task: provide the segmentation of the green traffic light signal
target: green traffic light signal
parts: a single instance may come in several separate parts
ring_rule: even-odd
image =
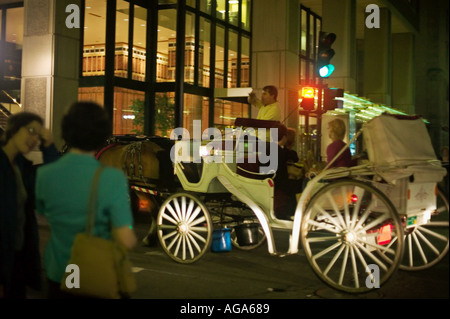
[[[334,42],[336,38],[336,34],[332,33],[320,32],[319,39],[318,57],[317,62],[317,70],[320,77],[326,77],[330,76],[333,72],[335,68],[330,62],[330,61],[335,54],[335,51],[330,47]]]

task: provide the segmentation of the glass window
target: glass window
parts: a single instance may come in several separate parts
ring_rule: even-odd
[[[228,78],[227,85],[229,88],[233,87],[237,87],[237,80],[238,66],[238,36],[237,32],[229,30],[228,45]]]
[[[163,93],[156,93],[155,100],[155,134],[159,136],[166,137],[170,137],[171,130],[174,128],[174,115],[175,109],[174,92],[167,92]]]
[[[211,12],[211,0],[200,0],[200,10],[203,12],[210,14]]]
[[[214,112],[214,126],[222,130],[226,128],[234,126],[235,119],[240,117],[244,118],[248,118],[249,114],[248,113],[248,104],[247,104],[219,99],[215,99]]]
[[[96,76],[105,74],[105,41],[106,33],[106,0],[86,0],[85,12],[84,31],[83,58],[83,76]]]
[[[215,56],[215,86],[216,88],[220,88],[224,87],[224,53],[225,35],[225,31],[224,27],[217,25],[216,30],[216,41]]]
[[[247,37],[243,36],[241,39],[241,80],[240,87],[250,87],[250,39]]]
[[[184,69],[185,77],[184,75],[185,82],[193,84],[194,83],[195,63],[195,14],[188,12],[186,15],[186,26],[185,49],[185,58]]]
[[[239,20],[239,0],[228,0],[229,16],[229,22],[234,25],[237,26],[238,26]]]
[[[158,13],[158,22],[157,65],[157,82],[171,82],[175,81],[176,52],[176,9],[169,9],[167,10],[160,10]]]
[[[216,16],[218,19],[225,20],[226,16],[226,5],[225,7],[226,1],[224,0],[216,0],[217,5],[216,10]]]
[[[159,0],[158,3],[161,4],[176,4],[177,2],[177,0]]]
[[[122,77],[127,77],[128,73],[128,42],[129,18],[129,11],[130,3],[123,0],[118,0],[116,10],[116,26],[115,49],[115,63],[114,72],[115,76]]]
[[[0,40],[2,40],[2,22],[3,10],[0,10]]]
[[[202,127],[202,131],[208,128],[208,111],[209,107],[208,98],[196,95],[188,94],[184,94],[184,99],[183,122],[183,127],[187,129],[190,133],[191,137],[193,136],[193,120],[201,120]]]
[[[145,92],[117,87],[114,87],[114,92],[113,126],[113,135],[136,134],[143,134],[143,117],[139,116],[143,114],[145,97]]]
[[[18,7],[16,8],[12,8],[6,9],[6,18],[4,22],[6,24],[5,33],[5,37],[1,39],[6,41],[1,43],[1,46],[3,61],[1,61],[3,72],[3,79],[10,80],[15,80],[19,81],[21,77],[22,53],[23,42],[24,8],[22,7]],[[0,15],[4,12],[0,11]],[[12,94],[11,90],[8,91]],[[0,26],[2,21],[0,20]]]
[[[80,87],[78,90],[78,99],[81,101],[92,101],[98,103],[99,105],[103,105],[104,103],[104,87]]]
[[[211,22],[203,17],[200,17],[200,29],[199,56],[198,71],[199,75],[198,82],[199,86],[209,87],[210,77],[210,49],[211,47],[210,42]]]
[[[186,4],[191,7],[195,8],[196,6],[196,0],[186,0]]]
[[[134,8],[134,15],[133,38],[133,59],[132,64],[133,68],[132,75],[132,79],[141,81],[145,81],[146,69],[146,41],[147,19],[147,9],[143,8],[139,6],[135,5]]]
[[[242,0],[242,9],[241,20],[242,28],[245,30],[250,31],[251,21],[251,14],[250,16],[251,10],[250,11],[251,5],[251,0]]]

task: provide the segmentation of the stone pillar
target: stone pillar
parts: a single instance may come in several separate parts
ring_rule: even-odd
[[[415,91],[414,87],[415,85],[414,46],[414,35],[411,33],[392,34],[392,107],[409,114],[415,114],[415,102],[414,95]]]
[[[380,28],[364,28],[364,89],[363,87],[364,96],[373,102],[387,105],[391,105],[391,66],[392,62],[391,45],[391,14],[388,9],[380,7]]]
[[[282,120],[286,119],[285,123],[288,127],[297,128],[298,122],[298,101],[299,79],[299,46],[300,32],[299,27],[300,9],[299,0],[264,0],[264,1],[253,1],[253,24],[252,47],[252,86],[259,97],[263,87],[267,85],[275,85],[279,90],[278,99],[282,113]],[[253,107],[251,113],[252,118],[256,118],[258,110]]]
[[[354,93],[356,92],[356,38],[356,0],[322,0],[322,30],[329,33],[335,33],[337,37],[332,47],[335,51],[335,55],[332,59],[331,62],[336,68],[332,75],[323,81],[330,87],[341,88],[347,91]]]
[[[44,117],[46,127],[50,128],[54,135],[57,147],[61,147],[63,143],[60,129],[62,116],[67,107],[78,99],[78,90],[80,29],[74,28],[70,29],[66,27],[66,19],[69,14],[65,12],[67,4],[80,4],[80,0],[63,1],[49,0],[24,0],[24,32],[22,66],[21,100],[25,110],[34,112]]]

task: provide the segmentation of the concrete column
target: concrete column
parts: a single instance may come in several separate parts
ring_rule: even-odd
[[[411,33],[392,34],[392,107],[396,108],[409,114],[415,114],[415,76],[414,53],[415,50],[414,45],[414,35]]]
[[[322,0],[322,30],[329,33],[335,33],[337,37],[332,47],[335,51],[335,55],[332,59],[331,62],[336,68],[332,75],[323,81],[331,87],[342,88],[352,93],[356,93],[356,55],[357,51],[356,40],[356,0]]]
[[[391,67],[392,63],[391,46],[391,14],[389,10],[385,8],[380,8],[380,28],[364,28],[364,83],[364,96],[373,102],[387,105],[391,105]]]
[[[278,98],[282,112],[282,120],[286,119],[285,124],[289,127],[296,128],[298,124],[298,100],[299,78],[299,46],[300,32],[299,28],[300,8],[299,0],[264,0],[264,1],[253,1],[253,24],[252,47],[252,86],[258,95],[262,92],[262,88],[267,85],[275,85],[278,89],[279,93]],[[258,110],[253,108],[251,114],[252,118],[256,118]]]
[[[25,110],[34,112],[44,117],[46,126],[52,129],[57,146],[62,147],[60,127],[61,120],[64,112],[69,105],[77,100],[78,94],[79,47],[80,43],[79,36],[80,30],[75,28],[69,29],[65,23],[68,15],[65,11],[68,1],[44,0],[24,0],[24,32],[22,66],[22,83],[21,100]],[[70,4],[80,5],[80,0],[71,0]]]

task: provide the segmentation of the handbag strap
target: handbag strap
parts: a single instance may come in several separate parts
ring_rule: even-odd
[[[95,220],[96,215],[97,211],[97,204],[98,186],[101,172],[103,168],[102,164],[101,166],[99,166],[94,175],[91,186],[89,201],[88,206],[88,210],[86,224],[86,233],[90,235],[92,235],[94,230]]]

